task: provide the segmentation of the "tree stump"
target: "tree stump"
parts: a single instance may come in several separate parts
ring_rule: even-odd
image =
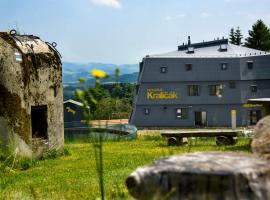
[[[258,122],[254,130],[254,135],[251,146],[252,146],[252,151],[262,157],[270,160],[270,116],[269,116],[265,118],[264,118]]]
[[[166,199],[185,199],[204,200],[214,199],[218,200],[227,199],[241,199],[246,200],[251,199],[266,200],[270,199],[270,162],[253,155],[241,153],[223,152],[206,152],[202,153],[196,153],[167,157],[154,162],[153,164],[139,168],[126,179],[126,185],[131,195],[137,199],[144,200],[153,199],[157,200]]]

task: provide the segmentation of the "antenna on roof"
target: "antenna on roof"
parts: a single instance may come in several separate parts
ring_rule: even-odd
[[[188,46],[192,45],[191,44],[190,36],[188,36]]]

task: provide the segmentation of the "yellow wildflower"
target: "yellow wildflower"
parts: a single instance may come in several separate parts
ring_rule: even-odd
[[[104,78],[108,76],[106,73],[107,72],[102,71],[104,70],[93,69],[91,73],[93,77],[98,78]]]

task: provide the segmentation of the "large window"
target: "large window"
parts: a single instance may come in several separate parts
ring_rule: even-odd
[[[191,96],[199,96],[199,85],[188,85],[188,95]]]
[[[217,84],[219,85],[209,85],[209,95],[212,96],[216,96],[221,97],[222,96],[223,88],[221,84]]]
[[[179,119],[187,119],[188,117],[188,108],[176,108],[176,118]]]

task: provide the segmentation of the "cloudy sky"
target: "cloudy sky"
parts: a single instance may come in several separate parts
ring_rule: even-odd
[[[18,29],[22,33],[38,35],[45,41],[53,41],[57,42],[59,51],[62,53],[64,61],[80,62],[102,62],[119,64],[130,63],[137,63],[147,54],[161,53],[174,50],[176,49],[177,45],[187,41],[187,36],[190,35],[193,42],[199,42],[203,40],[211,40],[218,37],[227,36],[231,27],[235,27],[239,26],[246,37],[252,25],[257,19],[261,19],[270,27],[270,0],[0,0],[0,31],[6,31],[12,29]]]

